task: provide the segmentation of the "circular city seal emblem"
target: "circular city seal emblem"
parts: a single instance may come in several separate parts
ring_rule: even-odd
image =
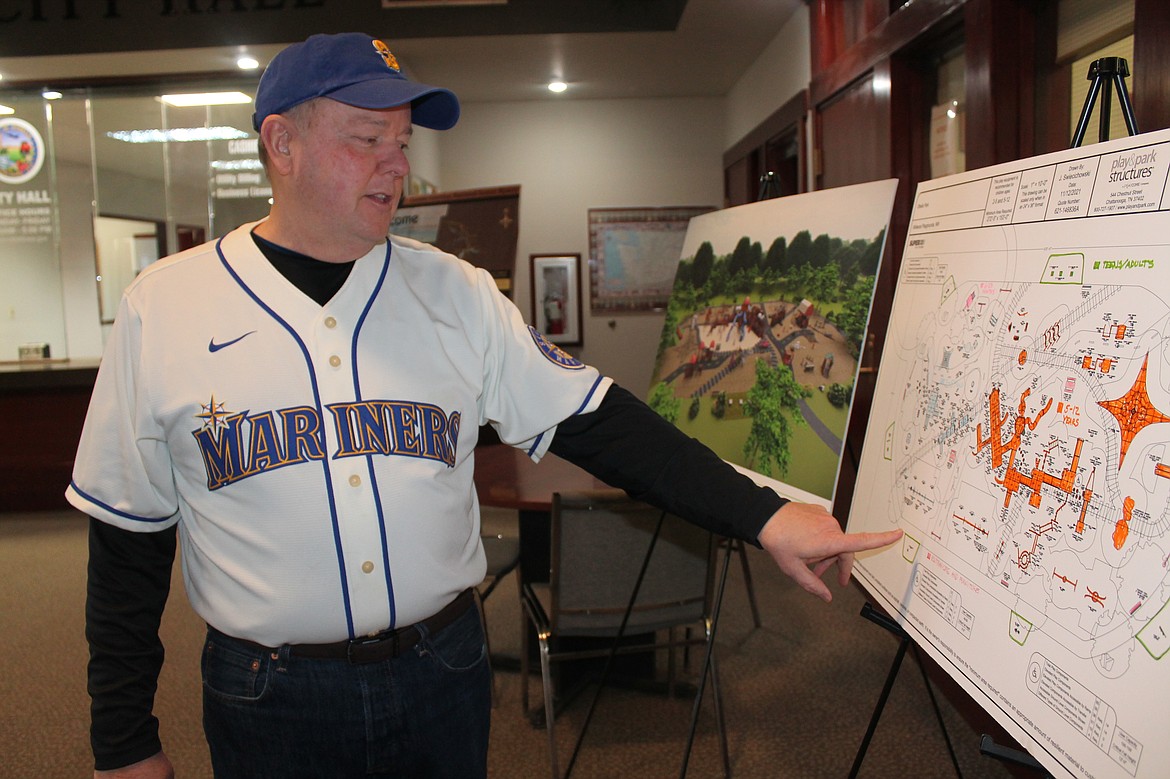
[[[0,181],[9,184],[19,184],[29,181],[38,174],[44,161],[45,147],[42,137],[36,129],[26,121],[14,118],[0,118]]]
[[[579,370],[585,368],[584,364],[546,339],[542,334],[529,324],[528,329],[536,345],[545,358],[551,362],[563,368],[571,370]]]

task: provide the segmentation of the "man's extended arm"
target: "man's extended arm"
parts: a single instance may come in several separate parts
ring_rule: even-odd
[[[843,586],[848,583],[855,553],[892,544],[902,532],[844,534],[837,519],[820,506],[787,501],[741,474],[699,442],[682,433],[621,387],[613,384],[597,410],[571,418],[559,424],[549,450],[638,499],[667,510],[719,534],[740,538],[765,549],[785,573],[810,593],[828,602],[833,596],[820,577],[835,564],[838,568],[838,582]]]
[[[609,484],[627,491],[633,497],[667,510],[716,533],[759,545],[758,534],[770,517],[788,502],[771,490],[759,487],[748,477],[736,471],[702,443],[686,435],[622,387],[612,384],[597,410],[568,418],[558,425],[549,451],[575,464]]]
[[[152,715],[153,703],[164,653],[158,630],[169,593],[176,543],[176,528],[150,533],[133,533],[91,518],[89,530],[89,557],[86,611],[86,636],[89,643],[88,690],[91,697],[91,743],[98,771],[129,766],[161,753],[157,719]]]

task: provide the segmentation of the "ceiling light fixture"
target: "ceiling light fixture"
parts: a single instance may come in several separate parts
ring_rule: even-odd
[[[0,115],[9,115],[15,113],[15,109],[6,105],[0,104]]]
[[[255,59],[249,56],[241,56],[236,60],[237,67],[243,70],[252,70],[259,67],[259,62]]]
[[[55,100],[60,99],[64,96],[61,92],[53,90],[46,90],[42,92],[42,97],[47,100]]]
[[[159,99],[166,104],[178,107],[186,107],[250,103],[253,99],[246,94],[236,91],[231,92],[197,93],[161,95]]]
[[[548,89],[555,93],[562,93],[567,90],[568,86],[564,81],[555,80],[548,83]]]
[[[192,142],[215,140],[229,140],[249,137],[249,134],[234,127],[224,126],[187,128],[127,130],[107,132],[106,137],[129,143]]]

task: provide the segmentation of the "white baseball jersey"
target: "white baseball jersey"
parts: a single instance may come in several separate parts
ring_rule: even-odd
[[[283,277],[255,247],[249,223],[221,239],[151,265],[126,291],[100,368],[67,497],[75,507],[105,522],[134,531],[156,531],[178,523],[186,591],[197,614],[227,634],[269,645],[342,640],[425,619],[485,575],[472,470],[479,425],[490,421],[504,440],[540,459],[559,420],[596,409],[611,382],[555,347],[527,326],[487,273],[424,244],[395,237],[356,262],[343,288],[322,308]]]

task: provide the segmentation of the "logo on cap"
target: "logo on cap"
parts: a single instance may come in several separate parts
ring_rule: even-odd
[[[399,71],[400,67],[397,60],[388,47],[382,40],[372,40],[373,45],[388,67],[395,71]]]

